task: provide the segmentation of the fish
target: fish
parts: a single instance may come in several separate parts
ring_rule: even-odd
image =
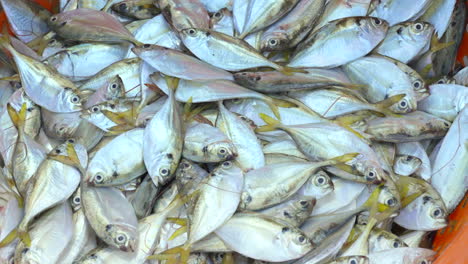
[[[453,122],[451,127],[442,141],[440,148],[435,154],[435,158],[432,164],[432,169],[431,182],[435,188],[440,194],[450,213],[462,199],[467,187],[466,183],[467,167],[465,162],[468,149],[465,130],[467,121],[468,107],[465,106],[463,110],[459,113]],[[449,182],[445,181],[450,178]]]
[[[390,27],[385,38],[376,49],[375,52],[385,56],[387,56],[402,62],[407,63],[422,54],[425,48],[429,44],[435,28],[429,23],[425,22],[401,22],[403,23],[396,24]]]
[[[215,231],[215,232],[226,244],[237,252],[249,257],[266,261],[273,261],[275,262],[293,260],[301,257],[315,247],[306,236],[298,229],[281,223],[262,215],[251,213],[237,213],[222,226]],[[259,251],[255,250],[255,245],[261,244],[265,250]],[[278,243],[273,243],[273,238],[278,236]],[[243,240],[245,243],[238,243]]]
[[[111,7],[112,10],[124,16],[132,18],[141,20],[146,19],[150,19],[159,14],[159,9],[154,5],[152,1],[138,0],[127,0],[117,3],[113,4]]]
[[[269,27],[263,32],[261,42],[261,51],[278,51],[285,50],[289,48],[293,48],[303,40],[313,28],[316,22],[321,15],[325,7],[325,0],[300,0],[287,15]]]
[[[389,27],[387,21],[372,17],[349,17],[332,21],[307,37],[294,51],[288,64],[289,67],[302,68],[331,68],[340,66],[357,59],[371,52],[384,38]],[[341,45],[355,47],[352,49],[343,49],[338,55],[333,48]]]
[[[450,17],[455,7],[456,1],[450,0],[448,1],[430,1],[428,8],[420,18],[420,20],[429,22],[434,25],[435,31],[437,33],[437,37],[440,39],[445,32],[447,28],[449,23]]]
[[[49,31],[49,28],[47,22],[51,14],[48,10],[35,2],[23,0],[15,1],[17,0],[2,0],[0,2],[3,9],[8,20],[10,27],[16,36],[22,41],[26,43],[33,41],[41,37]]]
[[[236,71],[260,67],[269,67],[288,74],[294,70],[276,63],[269,60],[244,41],[240,39],[221,33],[210,30],[205,30],[197,28],[189,28],[181,31],[180,37],[181,37],[184,44],[196,57],[216,67],[229,71]]]
[[[232,13],[226,8],[222,8],[218,10],[211,16],[210,21],[210,29],[230,36],[234,36],[234,31],[235,31]]]
[[[392,26],[398,23],[410,20],[417,20],[422,15],[429,9],[432,2],[428,0],[420,0],[414,1],[409,4],[404,4],[403,2],[387,0],[383,0],[385,1],[372,2],[369,8],[368,15],[378,17],[387,21]]]
[[[155,185],[163,184],[169,181],[174,174],[181,157],[183,150],[183,137],[182,122],[180,112],[179,105],[176,101],[174,91],[177,87],[178,80],[173,79],[168,80],[169,91],[168,98],[162,107],[152,118],[144,130],[143,141],[143,161]]]
[[[172,27],[175,31],[179,32],[185,29],[190,28],[209,29],[209,17],[208,12],[203,4],[198,0],[180,1],[182,0],[163,0],[158,2],[158,6],[164,16],[166,20]]]
[[[408,176],[414,173],[419,169],[420,169],[422,162],[419,158],[413,156],[407,155],[403,155],[395,157],[395,163],[393,167],[394,172],[399,175]]]
[[[329,22],[335,20],[347,17],[362,16],[366,16],[369,6],[372,1],[368,0],[331,0],[326,3],[325,9],[318,22],[314,29],[314,31],[318,30]]]

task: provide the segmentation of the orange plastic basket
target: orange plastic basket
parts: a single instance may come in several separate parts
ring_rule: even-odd
[[[463,201],[459,205],[457,209],[449,216],[449,223],[447,227],[437,232],[433,244],[433,249],[438,252],[435,264],[468,264],[468,195],[466,195]],[[466,27],[462,43],[459,50],[457,60],[464,66],[468,66],[468,27]],[[58,4],[58,0],[33,0],[48,9],[52,11],[53,7]],[[6,21],[6,15],[2,12],[0,15],[0,26]],[[468,10],[468,2],[466,2],[467,8]]]

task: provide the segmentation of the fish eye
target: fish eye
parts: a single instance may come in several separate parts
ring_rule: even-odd
[[[160,175],[163,176],[167,176],[169,174],[169,170],[165,168],[162,168],[160,171]]]
[[[194,29],[188,29],[187,31],[189,35],[194,35],[196,32],[196,30]]]
[[[415,29],[419,31],[423,29],[423,25],[421,23],[417,23],[414,25]]]
[[[188,163],[184,162],[185,163],[182,163],[183,168],[185,168],[186,169],[191,167],[192,166]]]
[[[101,174],[96,174],[94,178],[94,182],[96,183],[100,183],[103,182],[104,178]]]
[[[431,199],[431,197],[427,196],[423,196],[422,198],[424,203],[426,203],[430,201]]]
[[[55,149],[55,153],[58,154],[62,153],[61,152],[61,150],[59,149]]]
[[[144,43],[143,48],[147,49],[151,47],[151,44],[145,44]]]
[[[413,159],[412,156],[407,156],[406,159],[407,162],[411,161]]]
[[[393,197],[391,198],[387,200],[386,200],[385,204],[388,206],[392,207],[396,205],[396,199]]]
[[[24,248],[21,252],[22,254],[26,254],[29,250],[29,248]]]
[[[279,41],[276,39],[270,39],[269,42],[270,47],[271,46],[275,46],[278,45]]]
[[[227,152],[225,148],[220,148],[218,152],[221,154],[225,154]]]
[[[73,201],[75,204],[80,204],[81,200],[81,198],[77,196],[77,197],[74,198]]]
[[[51,22],[55,22],[57,19],[57,17],[56,16],[52,16],[50,19]]]
[[[430,263],[425,260],[423,260],[418,264],[428,264]]]
[[[446,127],[450,127],[450,123],[446,122],[444,122],[444,126]]]
[[[113,83],[111,86],[112,89],[115,89],[119,86],[115,83]]]
[[[355,258],[351,258],[353,259],[350,259],[349,264],[358,264],[357,260]]]
[[[221,12],[216,12],[214,15],[215,18],[221,18],[222,16]]]
[[[442,210],[439,208],[437,208],[433,210],[432,215],[436,218],[442,215]]]
[[[420,81],[416,81],[413,83],[413,87],[416,88],[422,87],[421,86],[421,82]]]
[[[120,234],[116,236],[115,241],[116,243],[121,244],[125,243],[127,239],[126,235],[122,234]]]
[[[283,227],[282,230],[283,234],[285,232],[287,232],[291,229],[287,227]]]
[[[407,105],[406,101],[401,101],[399,105],[403,108],[407,106]]]
[[[399,241],[395,240],[392,246],[395,248],[397,248],[401,247],[401,243]]]
[[[222,166],[226,168],[227,168],[231,167],[232,163],[230,161],[226,161],[222,163]]]
[[[375,172],[371,171],[366,175],[370,178],[375,178],[376,174],[375,176]]]
[[[308,205],[308,201],[302,200],[304,201],[300,201],[300,203],[303,207],[304,206]]]
[[[301,243],[303,243],[307,240],[306,239],[305,237],[301,235],[301,236],[298,237],[298,241]]]
[[[326,181],[325,177],[321,176],[319,176],[319,178],[318,176],[316,180],[318,184],[319,185],[323,185]]]
[[[73,144],[75,143],[75,140],[71,139],[68,139],[67,142]]]
[[[123,4],[119,5],[119,10],[121,11],[125,11],[127,8],[127,4],[125,3],[121,3]]]
[[[381,20],[377,18],[373,18],[374,23],[377,25],[381,25],[382,24],[382,20]]]
[[[76,96],[71,97],[71,102],[74,103],[79,103],[80,102],[80,98],[79,97],[75,95]]]
[[[95,112],[99,111],[99,107],[95,106],[93,107],[92,107],[91,111],[94,112]]]

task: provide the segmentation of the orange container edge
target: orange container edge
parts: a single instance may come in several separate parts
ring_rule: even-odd
[[[437,251],[437,256],[435,264],[464,264],[468,263],[468,195],[465,195],[465,197],[454,212],[449,217],[449,223],[447,227],[438,231],[433,242],[433,249]],[[464,35],[463,40],[458,53],[457,59],[463,66],[467,66],[468,62],[468,28],[467,26]],[[60,2],[57,0],[33,0],[51,11],[54,6]],[[3,11],[0,15],[0,25],[2,25],[7,20]],[[466,3],[468,9],[468,0]]]

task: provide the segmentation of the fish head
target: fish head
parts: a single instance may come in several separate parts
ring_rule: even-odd
[[[412,174],[419,169],[422,164],[422,161],[418,158],[413,156],[407,155],[401,155],[396,158],[394,162],[394,172],[400,175],[408,176]]]
[[[184,29],[179,33],[182,38],[184,41],[188,40],[192,40],[204,38],[208,37],[211,33],[209,31],[201,29],[193,28],[186,28],[188,29]]]
[[[113,174],[107,164],[103,164],[96,162],[92,161],[88,167],[85,174],[84,180],[88,185],[93,186],[105,186],[111,182],[112,182],[113,178]]]
[[[400,238],[393,234],[387,231],[379,229],[378,229],[370,236],[369,241],[369,249],[374,252],[381,251],[394,248],[407,247],[407,246]]]
[[[448,223],[447,219],[448,213],[442,200],[436,196],[428,193],[424,193],[409,204],[406,207],[402,208],[399,214],[395,219],[396,223],[405,228],[413,230],[432,231],[446,227]]]
[[[117,99],[120,97],[123,97],[125,94],[125,86],[120,76],[118,75],[115,76],[115,77],[111,79],[107,85],[106,90],[107,98],[112,100]]]
[[[122,251],[129,252],[134,252],[136,249],[136,244],[137,230],[130,226],[123,224],[109,224],[105,227],[106,237],[106,242],[118,248]]]
[[[124,14],[125,14],[129,13],[133,4],[129,1],[122,1],[124,2],[117,3],[112,5],[111,8],[113,11],[118,12]]]
[[[287,35],[283,32],[276,32],[274,33],[268,34],[263,37],[262,36],[261,45],[261,50],[264,51],[279,51],[287,49],[289,46],[289,40]]]
[[[451,124],[450,122],[440,118],[432,118],[425,124],[426,128],[425,129],[430,132],[436,134],[440,136],[444,136],[451,126]]]
[[[58,109],[62,112],[73,112],[82,110],[82,99],[77,90],[70,87],[65,87],[60,93],[57,98]]]
[[[209,160],[218,160],[220,161],[231,160],[237,157],[237,151],[235,147],[232,142],[228,141],[222,141],[218,142],[214,142],[204,147],[203,151],[205,155],[207,155],[213,157],[213,158]]]
[[[319,199],[325,196],[330,193],[334,191],[334,186],[332,181],[327,173],[322,170],[319,170],[319,171],[313,174],[304,185],[303,192],[304,195],[310,196]]]
[[[236,82],[247,87],[249,87],[256,86],[258,82],[262,79],[261,73],[259,72],[241,72],[233,74],[233,76]]]
[[[369,17],[369,19],[370,23],[366,23],[369,28],[376,29],[385,33],[388,31],[389,27],[389,23],[386,21],[382,19],[375,17]],[[365,22],[364,24],[366,24]]]
[[[71,205],[74,212],[75,212],[81,209],[81,193],[80,186],[71,197],[70,200]]]
[[[430,23],[426,22],[421,22],[417,21],[419,22],[410,22],[409,25],[409,34],[414,37],[420,37],[429,40],[432,35],[433,34],[435,29],[434,28]]]
[[[299,219],[302,218],[307,218],[311,214],[313,209],[316,204],[316,198],[313,198],[305,196],[298,200],[294,203],[294,209],[286,213],[288,213],[294,217]]]
[[[229,10],[227,8],[223,8],[213,14],[210,19],[210,23],[211,27],[212,28],[214,24],[215,25],[219,23],[225,16],[229,15]]]
[[[167,182],[176,170],[179,162],[176,162],[174,154],[170,153],[162,152],[154,156],[150,163],[145,165],[147,165],[147,169],[151,177],[153,178],[154,182],[159,182],[157,183],[163,184]]]
[[[278,235],[278,242],[282,244],[285,254],[291,254],[295,256],[300,255],[304,255],[315,247],[308,237],[304,234],[298,229],[291,227],[287,227],[283,227]]]
[[[384,171],[378,163],[377,162],[374,164],[370,164],[370,166],[366,166],[363,172],[363,174],[367,183],[376,184],[378,184],[384,182],[386,178],[386,175]]]
[[[416,97],[407,93],[406,92],[406,96],[400,100],[400,101],[390,107],[390,110],[395,113],[405,114],[413,111],[416,110],[417,106],[417,102]]]
[[[389,210],[395,211],[396,210],[401,207],[399,192],[398,194],[398,190],[391,188],[390,187],[386,185],[382,185],[381,190],[378,196],[378,210],[381,212]]]
[[[365,256],[345,256],[347,257],[342,257],[335,259],[336,260],[332,263],[341,264],[367,264],[369,263],[369,259]]]

